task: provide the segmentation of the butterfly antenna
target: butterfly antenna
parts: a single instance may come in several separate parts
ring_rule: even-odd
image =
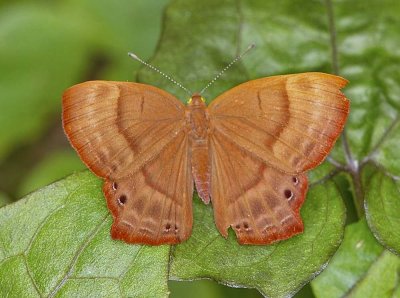
[[[220,76],[234,64],[238,61],[246,54],[252,49],[255,47],[255,44],[251,44],[246,48],[247,49],[235,58],[223,69],[202,89],[199,94],[201,94],[215,82]]]
[[[166,74],[157,68],[139,58],[136,54],[129,52],[128,55],[131,58],[140,62],[151,69],[155,71],[161,75],[165,78],[172,82],[176,85],[184,90],[191,96],[193,93],[185,87],[180,83],[175,80],[170,76]]]

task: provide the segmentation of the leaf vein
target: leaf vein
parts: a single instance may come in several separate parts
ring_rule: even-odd
[[[50,298],[54,297],[57,293],[62,287],[70,277],[73,272],[75,266],[77,262],[79,257],[84,250],[90,242],[96,235],[100,230],[102,226],[106,223],[110,215],[108,212],[107,214],[98,225],[99,226],[95,227],[88,237],[81,245],[75,254],[69,266],[65,275],[64,276],[51,292],[48,297]]]

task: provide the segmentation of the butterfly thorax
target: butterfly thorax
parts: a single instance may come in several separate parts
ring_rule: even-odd
[[[187,109],[187,113],[188,117],[187,117],[189,128],[190,134],[193,140],[201,144],[207,137],[208,127],[208,117],[206,109],[207,108],[203,98],[200,95],[194,94],[190,100]]]
[[[208,141],[209,127],[209,119],[206,105],[204,100],[199,94],[194,94],[190,100],[187,109],[187,123],[189,131],[190,145],[191,155],[192,173],[196,186],[197,191],[202,200],[206,203],[209,203],[210,199],[210,174],[209,151]]]

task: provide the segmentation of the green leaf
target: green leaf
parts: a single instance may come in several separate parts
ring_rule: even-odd
[[[381,137],[380,142],[377,142],[375,152],[373,150],[374,158],[379,164],[383,165],[385,169],[387,169],[388,173],[392,175],[395,179],[399,180],[400,174],[399,150],[400,146],[400,107],[397,107],[395,116],[391,116],[394,118],[390,126],[388,126]],[[398,83],[397,89],[398,87],[400,90],[400,83]],[[390,82],[393,83],[392,80],[394,78],[390,78]],[[400,77],[397,81],[400,82]]]
[[[337,49],[338,53],[337,62],[340,72],[351,82],[345,92],[351,100],[352,110],[348,124],[348,130],[349,142],[353,153],[360,161],[377,150],[382,150],[382,138],[394,122],[398,121],[397,116],[400,106],[398,98],[400,71],[395,65],[400,61],[400,54],[397,50],[400,45],[400,40],[396,37],[400,21],[397,16],[400,11],[400,3],[396,1],[369,1],[367,7],[364,1],[334,1],[334,11],[337,39]]]
[[[3,207],[0,211],[0,285],[0,296],[6,296],[10,293],[19,297],[71,297],[75,295],[93,297],[116,297],[125,296],[148,297],[167,297],[167,272],[169,256],[169,246],[154,247],[130,245],[110,239],[109,231],[112,219],[101,192],[101,181],[88,172],[84,172],[69,177],[32,194],[14,204]]]
[[[386,247],[396,253],[400,254],[400,203],[400,182],[395,180],[381,169],[375,167],[375,171],[370,178],[366,195],[365,205],[368,223],[376,238]]]
[[[193,233],[188,241],[176,247],[173,253],[173,260],[170,271],[170,278],[180,280],[190,280],[202,278],[212,278],[221,283],[237,287],[247,287],[256,288],[265,295],[271,297],[280,297],[292,295],[319,272],[334,253],[342,238],[345,210],[339,194],[332,182],[328,182],[311,188],[301,213],[305,226],[305,232],[288,240],[280,242],[274,245],[262,246],[245,246],[237,244],[236,239],[231,229],[228,240],[223,239],[215,228],[212,211],[210,207],[203,204],[196,198],[194,209],[194,226]]]
[[[400,291],[399,281],[400,259],[389,251],[385,250],[377,259],[375,263],[370,268],[362,280],[348,293],[348,297],[356,298],[373,297],[386,297],[390,298],[395,297],[399,297],[399,289]]]
[[[400,290],[398,282],[400,266],[400,258],[386,250],[377,242],[369,230],[365,220],[361,220],[360,222],[347,226],[342,244],[324,272],[314,280],[311,283],[315,296],[327,298],[334,297],[396,297],[393,293]]]

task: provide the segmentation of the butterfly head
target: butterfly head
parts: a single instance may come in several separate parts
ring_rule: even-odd
[[[206,107],[205,100],[199,93],[196,93],[192,95],[192,96],[188,101],[188,105],[192,107]]]

